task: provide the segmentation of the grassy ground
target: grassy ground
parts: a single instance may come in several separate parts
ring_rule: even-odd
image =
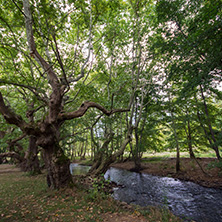
[[[48,189],[46,183],[44,174],[33,177],[18,171],[18,169],[10,165],[0,165],[0,222],[23,221],[78,221],[120,221],[134,222],[137,221],[154,221],[152,222],[161,221],[181,221],[181,220],[172,215],[169,211],[155,208],[150,208],[145,211],[139,208],[131,207],[121,203],[117,202],[111,198],[100,194],[96,191],[87,191],[78,186],[71,188],[57,191]]]
[[[169,158],[176,158],[176,151],[174,152],[145,152],[143,156],[143,158],[149,157],[148,158],[154,157]],[[196,151],[195,156],[198,158],[216,158],[216,155],[214,151],[212,150],[208,150],[210,151],[197,153]],[[183,158],[189,158],[189,153],[187,152],[180,152],[180,157]]]

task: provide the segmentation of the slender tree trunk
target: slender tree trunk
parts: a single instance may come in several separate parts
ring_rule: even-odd
[[[179,172],[180,170],[180,151],[178,137],[176,130],[176,127],[174,117],[173,111],[171,109],[172,124],[173,131],[174,135],[174,137],[176,144],[176,172]]]
[[[87,137],[86,135],[86,140],[84,149],[83,158],[83,159],[87,158],[86,157],[85,158],[87,150],[88,142]]]
[[[80,142],[79,150],[80,148],[79,152],[79,154],[80,160],[82,158],[83,154],[84,146],[85,142],[83,141],[84,142]]]
[[[194,159],[195,157],[192,146],[192,137],[191,132],[190,121],[188,118],[188,123],[187,127],[188,127],[187,137],[188,141],[189,153],[191,159]]]
[[[73,144],[70,144],[70,148],[71,156],[71,160],[73,160],[74,153],[73,151],[74,143],[76,142],[73,142]]]
[[[172,120],[173,122],[173,128],[174,136],[176,144],[176,172],[179,172],[180,170],[180,154],[179,143],[177,134],[175,124],[174,119]]]
[[[178,140],[176,132],[175,133],[176,147],[177,152],[176,165],[176,172],[179,172],[180,170],[180,152]]]
[[[91,140],[91,155],[90,159],[93,160],[94,159],[95,149],[94,145],[92,141],[92,137]]]
[[[175,119],[173,109],[174,108],[173,105],[175,105],[171,103],[171,97],[169,93],[169,105],[170,105],[169,109],[170,111],[172,124],[170,125],[172,125],[172,129],[173,131],[174,137],[176,144],[176,172],[179,172],[180,170],[180,151],[178,138],[176,125],[175,123]]]
[[[214,132],[212,128],[211,122],[210,119],[207,105],[203,91],[201,84],[200,86],[201,94],[203,101],[205,112],[207,118],[208,126],[212,140],[213,140],[213,149],[214,149],[218,160],[222,159],[221,158],[218,147],[216,144],[217,141],[216,140]]]
[[[138,172],[142,169],[141,164],[140,152],[139,143],[138,129],[136,127],[134,131],[135,135],[136,142],[135,147],[135,148],[133,151],[132,143],[130,143],[131,150],[134,163],[134,168],[130,170],[137,172],[138,170]]]
[[[195,97],[196,102],[197,106],[197,114],[200,124],[204,131],[205,135],[207,138],[212,148],[215,152],[218,160],[221,160],[221,158],[218,147],[216,144],[217,141],[216,140],[212,127],[209,115],[207,104],[205,100],[205,96],[204,96],[202,87],[200,85],[201,95],[203,100],[204,108],[207,119],[207,125],[210,133],[208,133],[206,129],[201,120],[200,114],[198,108],[197,98]]]

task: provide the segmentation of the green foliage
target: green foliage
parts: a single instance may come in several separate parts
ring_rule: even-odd
[[[182,76],[184,81],[188,80],[189,84],[185,86],[191,89],[204,81],[208,86],[215,77],[211,71],[221,69],[221,64],[219,60],[221,53],[221,32],[219,31],[221,26],[221,4],[217,1],[208,1],[204,0],[200,1],[170,1],[160,0],[157,5],[157,13],[159,22],[163,25],[161,31],[167,37],[158,43],[164,49],[164,53],[171,62],[167,68],[169,73],[169,77],[175,79],[180,79]]]
[[[96,202],[100,200],[102,197],[102,199],[106,199],[109,195],[112,187],[111,185],[110,187],[111,181],[107,180],[104,179],[104,175],[102,175],[99,177],[93,178],[93,181],[91,187],[88,191],[87,199],[88,197],[89,199],[90,200]]]
[[[104,0],[78,1],[34,1],[30,1],[32,14],[34,21],[34,36],[38,52],[51,66],[61,80],[65,75],[70,82],[69,89],[66,93],[62,112],[68,112],[76,110],[86,100],[97,102],[108,109],[127,108],[134,89],[135,97],[138,101],[138,106],[133,115],[137,119],[141,100],[145,96],[141,121],[138,127],[140,141],[138,149],[141,153],[151,150],[158,151],[175,148],[175,136],[172,130],[172,117],[170,113],[174,114],[175,127],[180,145],[181,151],[188,149],[188,120],[191,128],[191,141],[195,151],[199,152],[210,147],[204,129],[209,133],[208,124],[210,120],[216,139],[214,145],[221,146],[221,90],[217,88],[221,81],[221,53],[222,49],[221,18],[221,1],[206,0],[194,1],[177,0],[173,1],[161,0],[156,2],[151,0],[137,1],[108,1]],[[24,16],[22,12],[22,2],[0,1],[0,16],[1,36],[0,51],[0,89],[8,105],[28,123],[26,115],[30,104],[34,103],[34,108],[39,110],[34,114],[35,126],[44,119],[50,111],[47,106],[52,90],[49,86],[45,71],[29,54],[25,33]],[[90,109],[81,119],[70,121],[62,126],[60,144],[69,155],[79,151],[80,145],[84,144],[88,153],[94,153],[90,129],[101,112]],[[101,145],[110,131],[115,132],[114,137],[106,153],[111,153],[119,149],[127,131],[129,116],[117,113],[109,117],[102,117],[94,127],[94,138],[97,144]],[[17,128],[12,134],[1,139],[1,152],[6,150],[8,141],[21,134]],[[202,86],[206,99],[208,110],[208,117],[200,93],[200,85]],[[78,81],[72,81],[83,72],[84,76]],[[2,127],[6,130],[5,121],[1,120]],[[58,60],[57,45],[61,61]],[[22,144],[27,148],[27,140]],[[200,112],[200,121],[196,113]],[[131,143],[135,146],[135,137]],[[138,73],[139,79],[135,80]]]

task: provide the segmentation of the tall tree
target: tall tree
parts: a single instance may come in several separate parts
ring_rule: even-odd
[[[20,53],[24,53],[29,62],[28,65],[33,83],[33,85],[24,84],[17,83],[10,81],[6,78],[2,79],[2,83],[9,84],[31,91],[34,95],[44,106],[46,112],[43,118],[36,119],[35,123],[29,122],[23,117],[12,110],[12,107],[7,106],[1,92],[0,95],[0,111],[4,118],[9,124],[13,124],[17,126],[26,134],[36,138],[36,144],[44,149],[44,158],[48,173],[48,183],[51,188],[58,188],[65,186],[71,182],[71,175],[69,169],[69,161],[60,145],[60,129],[63,123],[67,120],[78,118],[84,115],[90,107],[96,108],[105,114],[110,115],[114,113],[127,111],[129,109],[114,109],[108,110],[97,103],[88,101],[82,103],[80,107],[75,111],[65,111],[64,104],[66,99],[65,95],[75,83],[85,78],[86,69],[91,55],[92,27],[93,23],[92,18],[92,6],[91,2],[81,4],[76,6],[76,10],[89,11],[88,34],[88,44],[87,57],[79,61],[80,67],[73,67],[74,70],[80,68],[80,74],[76,76],[75,71],[74,73],[65,66],[65,62],[72,60],[65,60],[62,59],[62,53],[57,39],[61,26],[65,24],[65,14],[58,10],[60,6],[59,2],[51,3],[46,1],[41,3],[37,2],[35,6],[30,4],[29,0],[23,0],[23,10],[20,4],[15,4],[19,11],[24,17],[27,40],[29,51],[29,56],[25,52],[20,45],[17,49]],[[48,14],[49,21],[45,20],[48,26],[41,26],[42,18],[41,12],[44,15]],[[24,35],[23,29],[19,32],[16,32],[15,38],[20,35]],[[83,18],[78,19],[87,19],[85,14],[82,13]],[[77,47],[79,47],[79,39],[76,40]],[[73,63],[78,57],[74,54],[74,60]],[[59,18],[61,23],[53,24],[59,20]],[[79,53],[75,47],[74,53]],[[10,27],[9,31],[14,34]],[[29,71],[27,68],[24,73]],[[27,78],[25,83],[28,83]],[[49,51],[49,44],[51,48]],[[16,67],[13,66],[17,72]],[[40,90],[39,86],[42,86]],[[55,21],[53,19],[55,16]],[[21,72],[18,76],[22,74]]]

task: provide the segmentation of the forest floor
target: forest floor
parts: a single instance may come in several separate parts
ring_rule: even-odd
[[[222,189],[222,162],[218,162],[215,158],[198,158],[194,160],[187,158],[181,158],[180,161],[181,171],[177,173],[175,169],[176,163],[176,158],[170,158],[153,157],[149,158],[144,158],[142,161],[142,168],[144,169],[139,172],[154,175],[171,177],[183,180],[195,182],[196,183],[206,187],[211,187],[218,188]],[[111,164],[115,167],[128,170],[132,170],[134,167],[134,161],[125,161],[127,162]]]
[[[176,217],[167,209],[160,209],[156,207],[148,207],[145,209],[130,205],[114,200],[111,196],[103,195],[97,190],[87,190],[77,184],[70,188],[58,190],[50,190],[47,186],[45,173],[35,176],[31,176],[26,173],[21,172],[19,169],[12,165],[6,164],[0,164],[0,221],[4,222],[25,221],[23,222],[36,221],[61,221],[73,221],[77,222],[82,221],[95,222],[99,221],[114,222],[144,222],[148,221],[153,222],[161,222],[166,221],[177,222],[182,220]]]

